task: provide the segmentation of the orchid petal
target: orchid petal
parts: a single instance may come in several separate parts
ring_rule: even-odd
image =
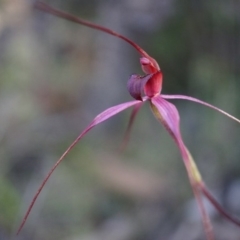
[[[120,148],[120,150],[124,150],[129,140],[130,136],[130,134],[133,124],[138,113],[143,104],[143,102],[141,102],[134,106],[134,107],[131,114],[128,124],[127,128],[125,132],[122,144]]]
[[[144,88],[144,94],[150,98],[155,97],[153,96],[159,95],[162,89],[162,85],[163,75],[161,71],[156,71],[149,80],[145,83]]]
[[[98,115],[94,118],[94,119],[83,131],[76,139],[67,149],[63,154],[58,160],[49,172],[40,186],[31,203],[18,230],[17,234],[20,232],[24,225],[30,213],[32,208],[43,188],[54,171],[64,158],[78,142],[81,138],[85,136],[87,132],[89,132],[93,127],[106,120],[112,117],[122,111],[128,108],[138,104],[142,102],[140,101],[134,100],[136,101],[132,101],[120,104],[109,108]],[[143,101],[147,101],[147,98],[144,98]]]
[[[142,96],[143,92],[144,92],[146,96],[150,98],[158,94],[160,94],[160,92],[162,88],[162,73],[161,71],[157,71],[157,72],[143,76],[142,76],[135,74],[131,75],[130,79],[128,80],[127,87],[129,92],[131,96],[137,100],[142,100]]]
[[[145,85],[153,75],[154,74],[145,75],[147,76],[142,76],[135,74],[133,74],[128,81],[127,86],[129,92],[131,96],[137,100],[142,100],[142,95],[143,89]]]
[[[193,97],[182,95],[161,95],[162,98],[167,99],[180,99],[187,100],[199,103],[200,104],[204,105],[217,111],[238,122],[239,124],[240,122],[240,120],[226,112],[217,107],[214,106],[208,103],[201,100],[197,99]]]

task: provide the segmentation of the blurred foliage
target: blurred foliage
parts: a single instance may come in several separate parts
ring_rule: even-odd
[[[18,0],[1,0],[0,5],[0,73],[0,152],[1,156],[0,171],[0,239],[8,239],[13,234],[40,183],[55,161],[85,126],[101,111],[113,105],[130,99],[125,87],[129,75],[136,71],[140,73],[137,53],[120,40],[94,30],[83,27],[32,9],[32,1]],[[146,105],[140,112],[135,124],[129,145],[124,154],[118,151],[129,116],[129,110],[103,124],[92,131],[66,158],[53,175],[36,204],[19,239],[120,239],[192,239],[202,233],[200,219],[192,220],[198,213],[196,208],[187,212],[192,192],[178,150],[168,135],[152,116]],[[139,1],[124,0],[118,1],[110,0],[52,1],[48,0],[49,4],[118,31],[132,39],[141,46],[158,61],[164,74],[163,93],[169,94],[174,93],[194,96],[219,107],[240,118],[239,102],[240,54],[240,32],[239,5],[238,1],[145,0]],[[240,179],[239,146],[240,126],[218,113],[194,103],[183,101],[174,101],[180,112],[182,134],[208,185],[214,190],[226,207],[232,209],[229,202],[238,195],[231,195],[231,184]],[[220,240],[225,235],[218,229],[225,229],[226,239],[234,239],[234,233],[239,237],[240,231],[218,220],[218,215],[212,214]]]
[[[1,177],[0,186],[0,191],[1,193],[0,198],[1,214],[0,219],[1,225],[5,227],[7,230],[11,229],[12,224],[15,220],[17,210],[19,206],[21,200],[17,193],[15,188],[13,187],[11,183],[7,182],[7,180],[2,178]]]

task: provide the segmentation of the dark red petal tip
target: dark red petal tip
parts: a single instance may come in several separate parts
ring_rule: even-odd
[[[152,74],[149,74],[145,76],[135,75],[137,74],[132,75],[128,81],[127,86],[129,92],[131,96],[137,100],[142,100],[142,98],[143,92],[147,97],[151,98],[159,94],[162,88],[162,75],[161,71],[159,71]]]
[[[148,57],[150,58],[143,57],[141,59],[140,57],[140,62],[143,72],[147,74],[150,74],[158,72],[160,69],[160,68],[158,64],[155,59]]]
[[[155,73],[154,73],[150,79],[145,83],[144,90],[145,95],[149,97],[150,98],[155,97],[153,96],[159,95],[162,89],[162,73],[163,72],[159,71]]]

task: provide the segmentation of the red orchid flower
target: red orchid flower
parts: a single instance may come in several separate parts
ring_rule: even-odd
[[[240,226],[240,222],[236,219],[228,214],[218,203],[214,198],[205,185],[198,170],[193,158],[183,141],[179,127],[180,119],[179,114],[175,106],[165,99],[181,99],[195,102],[211,108],[219,112],[240,123],[240,120],[220,109],[208,103],[192,97],[181,95],[161,95],[163,74],[156,60],[151,57],[142,49],[136,44],[127,38],[109,29],[86,21],[51,7],[38,1],[35,5],[36,8],[54,15],[107,33],[122,39],[134,47],[140,54],[140,64],[145,75],[132,75],[128,81],[127,86],[129,93],[135,100],[117,105],[109,108],[98,115],[91,122],[68,148],[58,160],[52,168],[42,183],[34,197],[31,203],[19,228],[18,233],[20,232],[23,227],[34,204],[43,188],[53,172],[75,145],[95,126],[128,108],[133,107],[133,109],[125,136],[124,141],[124,146],[127,143],[132,125],[137,114],[143,103],[149,103],[153,113],[157,119],[165,128],[169,133],[177,145],[179,149],[188,174],[191,185],[199,207],[202,217],[203,224],[207,239],[212,240],[214,239],[211,223],[202,201],[202,195],[204,195],[213,205],[217,210],[229,220],[239,226]]]

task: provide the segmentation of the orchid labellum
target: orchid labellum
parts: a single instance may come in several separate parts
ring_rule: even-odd
[[[149,104],[152,111],[157,120],[163,125],[175,142],[179,150],[186,168],[191,185],[201,213],[203,225],[207,240],[213,240],[214,236],[210,220],[203,204],[202,196],[205,196],[219,212],[229,220],[239,226],[240,226],[240,222],[236,219],[228,214],[218,203],[214,198],[205,185],[202,179],[194,160],[184,142],[182,138],[179,126],[180,120],[178,111],[174,105],[165,99],[179,99],[192,101],[206,106],[215,110],[240,123],[240,120],[220,109],[212,105],[198,99],[189,96],[179,95],[161,95],[163,75],[158,63],[136,44],[127,38],[107,28],[94,24],[53,8],[41,2],[36,2],[35,8],[64,19],[90,27],[120,38],[134,47],[140,53],[140,65],[145,75],[139,75],[135,74],[131,76],[127,83],[127,88],[130,94],[134,99],[133,101],[127,102],[111,107],[97,115],[93,120],[83,131],[77,138],[68,148],[54,165],[42,183],[34,197],[19,228],[18,233],[21,231],[29,215],[34,204],[43,188],[53,172],[69,152],[92,128],[126,109],[133,107],[133,109],[125,136],[124,145],[127,142],[132,125],[137,114],[143,103]]]

